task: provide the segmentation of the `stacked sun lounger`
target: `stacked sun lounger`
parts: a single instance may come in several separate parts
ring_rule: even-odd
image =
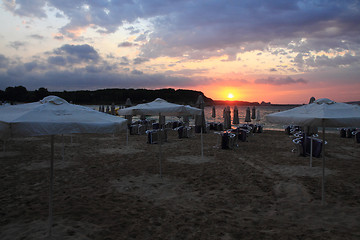
[[[209,130],[219,131],[223,131],[224,129],[223,123],[217,122],[210,122],[209,125]]]
[[[323,146],[323,142],[320,138],[319,140],[315,135],[309,137],[302,133],[300,136],[298,135],[295,136],[299,136],[293,140],[297,148],[297,153],[298,151],[299,156],[309,156],[311,153],[311,144],[312,146],[312,156],[317,158],[321,157],[321,154]]]
[[[179,133],[178,134],[179,139],[184,138],[189,138],[194,136],[194,128],[192,127],[180,126],[174,129],[175,130]]]
[[[232,133],[229,131],[223,131],[221,135],[221,149],[233,149],[236,145],[236,134]]]
[[[147,143],[151,144],[155,144],[160,142],[166,142],[167,140],[167,130],[165,129],[156,129],[152,130],[148,130],[146,131],[147,135]]]

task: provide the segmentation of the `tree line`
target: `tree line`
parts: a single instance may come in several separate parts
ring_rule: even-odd
[[[146,89],[101,89],[92,91],[88,90],[53,92],[51,92],[43,87],[33,91],[28,91],[24,86],[16,86],[14,87],[8,87],[4,90],[6,91],[0,90],[0,99],[3,103],[4,101],[12,103],[19,102],[25,103],[38,101],[49,95],[55,95],[75,104],[80,104],[97,105],[95,104],[109,105],[113,103],[117,105],[124,105],[127,99],[129,98],[133,104],[136,104],[153,101],[157,98],[161,98],[169,102],[183,104],[194,105],[196,102],[199,95],[203,95],[204,100],[207,105],[213,105],[214,103],[212,99],[207,97],[200,91],[188,90],[180,89],[176,90],[171,88],[152,90]]]

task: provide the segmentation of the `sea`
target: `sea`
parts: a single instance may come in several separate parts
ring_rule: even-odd
[[[283,130],[287,126],[283,125],[270,123],[266,120],[265,116],[269,114],[286,110],[296,107],[292,105],[262,105],[258,106],[255,106],[256,112],[257,113],[259,109],[260,117],[259,121],[252,120],[254,124],[261,124],[265,130]],[[224,122],[223,115],[224,108],[228,106],[224,105],[216,105],[215,110],[216,116],[212,118],[212,106],[208,106],[204,108],[205,118],[206,122]],[[236,106],[238,110],[239,116],[240,124],[246,124],[245,119],[246,111],[247,107],[248,107],[252,110],[253,107],[251,106]],[[176,121],[181,120],[181,118],[175,117],[166,117],[166,121]],[[94,109],[99,111],[99,105],[86,105],[86,106]],[[158,116],[148,116],[147,119],[158,119]],[[230,106],[231,114],[232,119],[233,115],[234,106]],[[194,125],[194,119],[190,119],[190,125]],[[134,116],[133,119],[134,121],[138,119],[139,116]],[[115,106],[115,108],[121,108],[124,106]]]

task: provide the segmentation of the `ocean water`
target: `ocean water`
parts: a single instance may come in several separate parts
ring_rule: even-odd
[[[266,121],[265,116],[268,114],[282,111],[290,109],[295,106],[256,106],[255,109],[260,111],[260,121],[258,122],[253,121],[253,123],[258,123],[263,125],[264,129],[273,130],[284,130],[284,125],[270,123]],[[224,122],[223,115],[223,111],[226,106],[224,105],[216,105],[215,108],[216,115],[214,119],[212,116],[212,106],[205,107],[204,111],[205,115],[206,122]],[[246,110],[248,106],[237,106],[239,115],[240,124],[246,123],[245,120]],[[174,121],[180,119],[177,117],[166,117],[166,121]],[[87,107],[90,107],[96,110],[100,110],[98,105],[87,105]],[[158,119],[158,116],[149,116],[148,119]],[[234,106],[231,106],[231,117],[233,120],[233,112]],[[194,124],[194,119],[190,119],[190,124]],[[134,116],[134,120],[138,120],[138,116]],[[121,106],[116,106],[114,107],[118,108]],[[250,106],[250,110],[252,110],[252,106]]]

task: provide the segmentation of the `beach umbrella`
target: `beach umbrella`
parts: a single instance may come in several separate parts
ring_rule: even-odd
[[[168,102],[160,98],[158,98],[153,101],[148,103],[139,104],[131,107],[118,110],[118,115],[146,115],[159,116],[159,120],[161,116],[180,116],[201,115],[203,110],[186,105],[181,105]],[[159,153],[160,173],[161,177],[161,140],[160,142]],[[203,156],[203,147],[202,134],[201,136],[201,140],[202,158]]]
[[[71,104],[65,100],[55,96],[48,96],[38,102],[2,107],[0,109],[0,139],[5,139],[13,137],[22,137],[48,135],[52,136],[51,137],[50,184],[49,205],[49,235],[51,236],[52,217],[53,175],[54,149],[54,135],[81,133],[116,133],[126,129],[126,120],[122,118],[106,114],[87,107]]]
[[[248,107],[247,106],[245,117],[245,122],[251,122],[250,112],[250,108]]]
[[[196,115],[195,118],[195,126],[199,127],[201,128],[201,132],[205,132],[205,125],[206,127],[204,111],[205,103],[203,97],[203,95],[199,95],[197,99],[196,104],[197,107],[202,110],[202,111],[201,115]]]
[[[226,129],[230,129],[231,127],[231,111],[229,106],[227,106],[224,110],[224,128]]]
[[[130,98],[127,98],[125,104],[126,109],[127,107],[131,107],[132,106],[132,102],[131,102]]]
[[[239,122],[238,109],[235,105],[234,110],[233,116],[234,114],[233,119],[233,124],[239,124]]]
[[[261,119],[260,111],[258,108],[256,115],[256,120],[258,123]]]
[[[166,116],[182,116],[186,115],[188,116],[201,114],[201,109],[200,109],[186,105],[182,105],[171,103],[168,102],[160,98],[158,98],[153,101],[148,103],[138,104],[138,105],[118,110],[118,114],[121,115],[146,115],[157,116],[160,114]]]
[[[256,110],[254,105],[252,109],[251,119],[256,119]]]
[[[358,105],[354,105],[343,103],[337,103],[327,98],[323,98],[314,101],[313,103],[288,110],[267,115],[266,119],[270,122],[312,127],[322,127],[323,146],[322,163],[322,203],[324,203],[325,179],[325,127],[360,127],[360,108]]]
[[[216,117],[216,113],[215,104],[212,108],[212,118],[215,118]]]
[[[313,97],[311,97],[309,101],[309,104],[313,103],[316,99]]]
[[[115,115],[115,105],[116,104],[112,103],[110,111],[112,115]]]

